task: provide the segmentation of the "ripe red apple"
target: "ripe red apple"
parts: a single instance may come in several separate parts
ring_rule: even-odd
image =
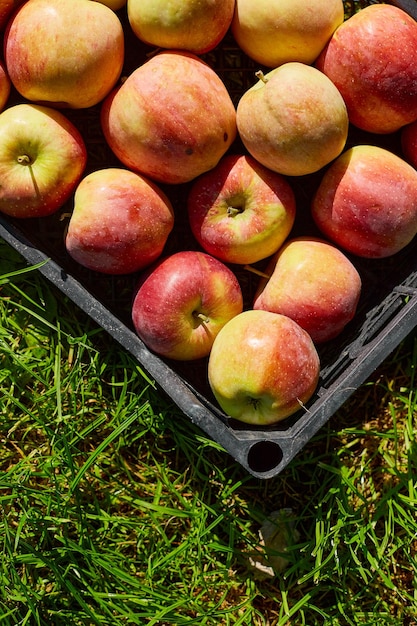
[[[344,21],[344,6],[342,0],[273,0],[236,0],[236,8],[232,25],[232,32],[240,48],[250,57],[262,65],[273,68],[287,62],[296,61],[308,64],[312,64],[321,51],[336,28]]]
[[[0,114],[0,211],[10,216],[20,218],[41,217],[54,213],[69,199],[80,179],[86,166],[87,154],[83,139],[76,127],[60,112],[54,109],[29,103],[22,103],[5,109]]]
[[[317,69],[302,63],[291,62],[269,71],[264,77],[261,73],[259,81],[243,94],[237,106],[237,126],[239,134],[248,152],[261,163],[272,170],[285,175],[299,176],[316,172],[337,157],[345,146],[348,130],[348,118],[346,108],[341,95],[330,79]]]
[[[329,42],[316,61],[316,67],[325,73],[334,83],[341,93],[347,106],[350,122],[359,128],[374,133],[390,133],[417,119],[417,23],[407,13],[396,7],[381,3],[367,6],[345,21],[335,32]]]
[[[23,4],[11,18],[5,33],[4,46],[5,62],[11,81],[19,93],[27,100],[56,107],[83,108],[90,107],[100,102],[113,88],[120,76],[124,60],[124,36],[122,24],[114,11],[101,3],[88,0],[32,0]]]
[[[320,367],[319,357],[311,337],[293,320],[283,315],[261,310],[248,310],[232,318],[218,334],[213,344],[208,363],[208,379],[215,398],[225,413],[232,418],[251,424],[264,426],[283,420],[298,411],[312,396],[318,384]]]
[[[280,247],[289,234],[294,223],[296,208],[295,198],[291,186],[284,177],[261,165],[250,156],[239,154],[224,156],[215,168],[199,177],[192,185],[188,197],[188,208],[189,222],[195,238],[207,252],[227,263],[247,264],[254,263],[271,255]]]
[[[174,223],[174,214],[170,201],[156,185],[138,174],[119,168],[104,168],[92,172],[82,179],[78,185],[74,197],[74,209],[69,222],[65,240],[66,249],[75,260],[87,268],[107,274],[125,274],[138,271],[151,264],[161,255]]]
[[[417,233],[417,171],[403,159],[386,149],[371,145],[356,145],[345,152],[332,164],[323,176],[312,202],[312,215],[317,225],[325,236],[342,248],[356,255],[371,258],[380,258],[392,255],[399,251],[411,241]]]
[[[311,237],[298,237],[288,241],[269,262],[265,272],[270,277],[261,279],[255,296],[253,308],[282,314],[291,318],[307,331],[315,343],[322,343],[338,336],[355,315],[361,292],[361,277],[353,264],[341,250],[327,242]]]
[[[11,89],[11,83],[4,63],[0,59],[0,113],[4,109],[6,105],[10,95]]]
[[[417,119],[416,121],[402,128],[400,135],[401,146],[404,158],[415,168],[417,168]]]
[[[199,58],[191,53],[170,50],[161,52],[152,57],[130,74],[122,85],[106,98],[103,104],[101,117],[103,132],[109,146],[122,163],[131,169],[142,173],[158,182],[179,183],[187,182],[214,167],[229,148],[236,136],[236,111],[227,89],[215,71]]]
[[[128,0],[127,5],[129,23],[136,36],[147,44],[162,48],[182,50],[187,50],[196,54],[202,54],[211,50],[219,44],[226,34],[231,24],[235,6],[235,0],[172,0],[168,2],[164,0]]]
[[[137,334],[149,348],[158,354],[171,359],[187,361],[206,357],[210,352],[214,339],[227,321],[242,311],[243,301],[241,289],[237,279],[231,270],[219,260],[202,252],[186,250],[175,253],[157,262],[156,267],[149,272],[141,282],[135,296],[132,309],[132,318]]]

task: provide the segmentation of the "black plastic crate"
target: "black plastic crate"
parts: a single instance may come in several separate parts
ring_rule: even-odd
[[[132,297],[137,277],[133,275],[112,277],[87,270],[73,261],[66,252],[63,243],[68,214],[72,207],[70,203],[52,216],[38,219],[16,220],[0,215],[0,236],[21,254],[30,265],[44,262],[39,271],[104,329],[147,370],[150,375],[191,421],[218,443],[253,476],[266,479],[278,475],[311,438],[417,325],[417,238],[403,250],[392,257],[379,260],[352,258],[361,275],[363,283],[362,294],[356,316],[340,336],[318,348],[322,366],[318,389],[305,407],[286,420],[270,427],[256,428],[231,420],[218,407],[207,383],[207,359],[192,363],[170,362],[151,353],[134,332],[130,315]],[[242,92],[255,82],[255,71],[260,68],[239,50],[231,37],[227,36],[220,46],[203,57],[223,79],[236,104]],[[81,111],[67,111],[67,115],[81,131],[86,142],[89,155],[87,171],[119,163],[104,142],[98,117],[99,107]],[[322,176],[318,174],[290,180],[297,199],[297,217],[292,234],[318,234],[309,216],[309,201]],[[177,223],[164,251],[168,253],[185,247],[199,249],[190,232],[184,210],[177,210]],[[373,142],[399,153],[399,135],[375,137],[351,128],[348,144]],[[126,73],[138,65],[150,50],[133,37],[127,41]],[[233,267],[241,284],[248,307],[258,280],[253,274],[239,267]],[[189,185],[164,187],[175,208],[184,206]],[[417,19],[417,1],[405,0],[392,3],[406,10]],[[347,15],[371,2],[344,2]],[[236,142],[230,151],[237,151],[242,148]]]

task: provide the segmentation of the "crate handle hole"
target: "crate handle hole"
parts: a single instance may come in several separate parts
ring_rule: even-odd
[[[252,470],[260,473],[270,471],[279,465],[283,458],[283,453],[281,448],[277,443],[270,441],[260,441],[252,445],[248,453],[247,461],[250,468]]]

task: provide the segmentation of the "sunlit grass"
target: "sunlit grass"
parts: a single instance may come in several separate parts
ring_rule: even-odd
[[[251,477],[215,443],[207,439],[169,400],[130,356],[34,270],[27,271],[24,263],[6,244],[0,244],[0,534],[2,545],[0,572],[0,623],[50,626],[199,624],[263,626],[416,625],[417,606],[417,502],[416,387],[417,339],[411,335],[278,477],[265,482]],[[260,551],[258,531],[264,519],[276,510],[290,508],[298,534],[287,548],[288,567],[273,577],[261,577],[248,560]]]

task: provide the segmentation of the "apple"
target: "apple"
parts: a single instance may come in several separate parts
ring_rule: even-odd
[[[416,121],[405,126],[401,130],[400,135],[400,139],[402,151],[404,158],[415,168],[417,168],[417,119]]]
[[[192,53],[167,50],[158,53],[133,71],[119,87],[106,97],[101,110],[101,124],[106,141],[118,159],[128,168],[141,173],[156,181],[170,184],[186,183],[214,167],[232,144],[236,136],[236,110],[226,87],[214,70]]]
[[[254,263],[271,255],[281,246],[291,231],[295,219],[296,207],[294,194],[288,181],[281,175],[273,172],[248,155],[240,154],[231,154],[223,157],[215,168],[197,178],[191,186],[188,196],[187,205],[190,227],[195,238],[205,251],[227,263],[244,264]]]
[[[417,58],[415,53],[417,48],[417,23],[404,11],[396,7],[385,4],[374,4],[366,7],[348,19],[337,29],[316,61],[316,67],[325,73],[334,83],[341,93],[347,106],[350,122],[358,128],[372,133],[383,134],[395,132],[405,125],[417,119]]]
[[[344,21],[344,6],[342,0],[278,0],[236,0],[236,7],[232,25],[232,33],[240,48],[250,57],[264,66],[274,68],[288,62],[297,61],[311,65],[320,53],[335,30]]]
[[[164,0],[128,0],[127,7],[129,23],[136,36],[147,44],[162,48],[187,50],[196,54],[203,54],[215,48],[225,36],[231,24],[235,6],[235,0],[172,0],[168,2]]]
[[[109,274],[124,274],[136,272],[153,263],[161,254],[174,225],[174,214],[172,206],[168,198],[155,184],[136,173],[116,167],[95,170],[82,179],[75,190],[74,199],[74,208],[68,225],[65,241],[67,251],[77,262],[90,269]]]
[[[4,109],[6,105],[10,95],[11,89],[11,83],[4,63],[0,59],[0,113]]]
[[[272,257],[265,271],[269,278],[261,278],[254,300],[253,309],[258,310],[265,310],[286,315],[298,323],[311,337],[316,344],[325,342],[338,336],[355,315],[361,292],[361,278],[356,268],[344,253],[332,244],[314,237],[303,236],[291,239]]]
[[[41,106],[30,103],[22,103],[7,108],[0,113],[0,211],[10,216],[18,218],[41,217],[54,213],[69,199],[84,171],[87,160],[87,152],[82,136],[72,122],[62,113],[50,107]]]
[[[14,10],[18,8],[25,0],[0,0],[0,30],[4,30],[7,25],[7,23]]]
[[[239,283],[234,273],[219,260],[203,252],[190,250],[183,250],[175,253],[157,262],[139,283],[132,306],[132,319],[137,334],[152,351],[164,357],[182,361],[195,360],[206,357],[210,352],[214,339],[226,322],[243,310],[243,298]]]
[[[314,67],[298,62],[290,62],[273,69],[265,75],[259,73],[259,80],[242,95],[238,103],[236,121],[239,134],[245,147],[252,156],[265,166],[276,172],[290,176],[299,176],[316,172],[328,164],[341,153],[346,143],[349,123],[346,109],[342,96],[328,77]]]
[[[208,369],[208,379],[215,398],[225,413],[232,418],[252,425],[263,426],[278,422],[294,414],[311,398],[318,384],[320,369],[319,357],[315,346],[310,336],[292,319],[284,315],[262,310],[247,310],[233,318],[224,326],[215,339],[209,356]]]
[[[124,36],[122,24],[114,11],[101,3],[88,0],[31,0],[22,5],[9,21],[4,38],[4,53],[6,65],[12,84],[26,100],[59,108],[86,108],[97,104],[110,92],[120,77],[124,61]]]
[[[393,255],[406,246],[417,233],[417,171],[401,157],[382,147],[371,145],[356,145],[346,151],[331,165],[322,178],[312,200],[311,207],[312,215],[318,227],[327,238],[340,247],[358,256],[370,258],[381,258]]]

